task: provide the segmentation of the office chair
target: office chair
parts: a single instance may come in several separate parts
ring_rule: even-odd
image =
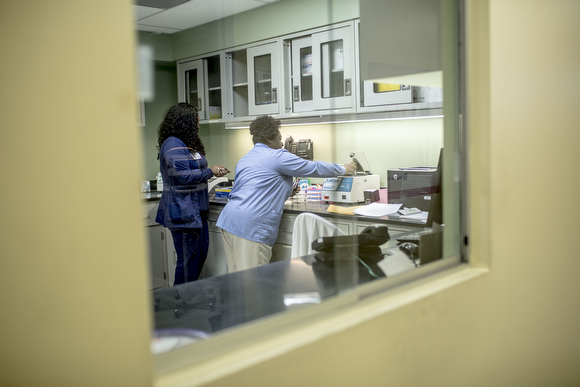
[[[313,254],[312,242],[321,237],[347,235],[335,225],[320,216],[311,213],[305,212],[296,217],[293,228],[291,257],[293,258]]]

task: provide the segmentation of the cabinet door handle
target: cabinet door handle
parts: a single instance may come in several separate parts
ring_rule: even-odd
[[[294,94],[293,99],[296,103],[297,102],[300,100],[299,97],[299,86],[294,86]]]
[[[345,96],[350,96],[352,91],[351,90],[351,79],[345,79]]]
[[[272,103],[277,103],[277,88],[273,88],[272,91]]]
[[[211,223],[213,222],[214,223],[218,222],[217,221],[217,219],[214,219],[208,218],[208,222]]]
[[[198,111],[202,111],[202,99],[200,96],[198,99]]]

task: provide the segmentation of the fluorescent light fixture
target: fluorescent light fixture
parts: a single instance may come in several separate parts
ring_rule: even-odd
[[[432,118],[444,118],[442,108],[427,109],[400,111],[356,114],[330,115],[307,117],[279,118],[283,127],[313,125],[334,124],[343,123],[366,122],[394,121],[401,120],[431,119]],[[234,122],[226,123],[226,129],[248,129],[251,122]]]

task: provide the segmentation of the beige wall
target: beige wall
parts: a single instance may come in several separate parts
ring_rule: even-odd
[[[577,367],[580,350],[580,312],[575,299],[580,291],[578,249],[575,239],[580,211],[574,199],[577,195],[580,135],[578,102],[580,48],[577,38],[580,34],[580,3],[573,1],[472,1],[467,2],[471,11],[469,37],[470,49],[470,104],[471,252],[474,265],[490,266],[489,273],[296,350],[205,385],[212,386],[250,385],[257,386],[351,386],[355,385],[376,386],[574,386],[580,384],[580,372]],[[566,210],[557,215],[552,209],[567,206]]]
[[[0,321],[0,386],[148,386],[151,381],[151,359],[149,355],[150,307],[147,297],[147,271],[139,192],[135,188],[139,178],[141,141],[137,125],[133,56],[134,38],[131,1],[51,1],[34,0],[25,2],[0,2],[0,110],[2,183],[0,207],[1,287],[3,296]]]

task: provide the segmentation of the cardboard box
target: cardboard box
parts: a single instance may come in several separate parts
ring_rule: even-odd
[[[232,189],[230,188],[216,188],[215,191],[215,198],[218,199],[229,199],[230,194]]]

